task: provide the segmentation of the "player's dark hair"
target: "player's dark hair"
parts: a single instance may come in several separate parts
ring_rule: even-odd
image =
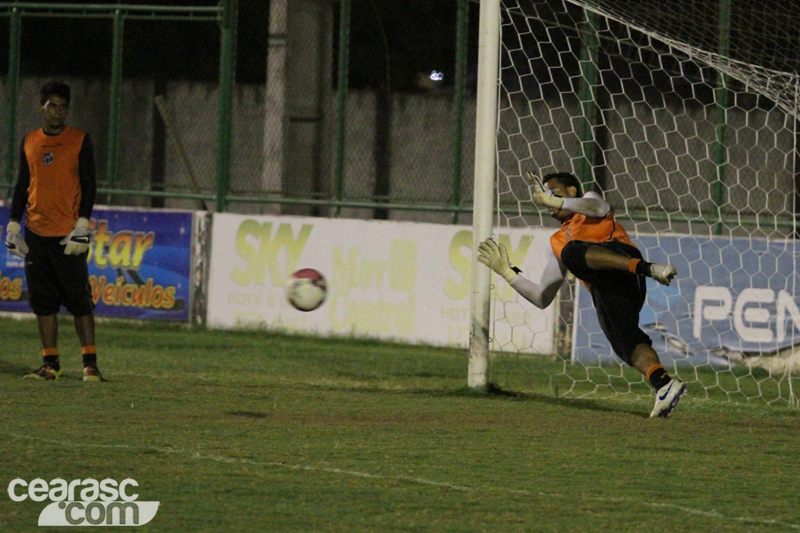
[[[581,182],[574,174],[565,172],[549,173],[542,178],[542,183],[546,183],[551,180],[556,180],[560,184],[566,188],[571,186],[576,188],[576,197],[582,197],[583,194]]]
[[[40,90],[40,105],[44,106],[51,96],[57,96],[64,99],[69,104],[71,96],[71,92],[70,88],[66,83],[56,80],[45,83]]]

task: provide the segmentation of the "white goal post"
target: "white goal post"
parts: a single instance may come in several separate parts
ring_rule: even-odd
[[[488,371],[490,316],[490,270],[478,266],[475,256],[478,245],[492,235],[494,196],[494,185],[496,173],[496,152],[495,148],[498,86],[497,81],[500,29],[500,0],[483,0],[480,6],[479,50],[477,92],[473,228],[473,260],[471,286],[471,315],[468,372],[468,387],[478,389],[488,386]]]
[[[691,397],[797,405],[796,387],[800,386],[800,252],[797,221],[800,180],[800,75],[800,3],[787,0],[676,0],[672,2],[632,2],[621,0],[481,0],[474,184],[472,297],[468,385],[473,388],[499,387],[569,395],[638,398],[652,393],[642,377],[617,360],[599,329],[588,292],[571,279],[562,290],[544,330],[544,319],[477,260],[476,246],[488,237],[503,238],[517,260],[529,261],[525,276],[537,281],[536,260],[529,257],[558,226],[532,204],[523,172],[573,172],[588,190],[598,190],[615,209],[616,216],[649,260],[674,264],[679,270],[677,282],[667,288],[648,281],[648,300],[640,320],[668,370],[688,382]]]

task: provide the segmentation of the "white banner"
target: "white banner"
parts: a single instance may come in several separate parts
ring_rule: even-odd
[[[470,289],[472,229],[468,227],[406,222],[330,219],[283,216],[258,216],[215,214],[213,220],[207,323],[212,328],[250,328],[254,327],[323,335],[340,335],[467,348],[470,324]],[[542,312],[525,301],[519,305],[508,306],[495,331],[495,347],[547,353],[551,352],[554,307]],[[314,312],[302,312],[292,308],[285,298],[285,284],[290,275],[299,268],[315,268],[326,278],[328,289],[326,301]],[[513,230],[498,237],[509,248],[512,262],[522,268],[530,279],[538,280],[541,274],[541,253],[552,231]],[[494,277],[500,299],[513,300],[515,293],[503,280]]]

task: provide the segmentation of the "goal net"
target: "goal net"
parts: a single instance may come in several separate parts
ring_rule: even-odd
[[[687,382],[691,397],[796,404],[795,387],[800,386],[800,308],[796,214],[797,207],[800,44],[800,3],[793,0],[677,0],[669,2],[633,2],[626,0],[502,0],[496,143],[497,171],[495,186],[497,213],[493,234],[506,242],[515,258],[526,263],[525,275],[537,281],[536,247],[544,247],[559,224],[533,205],[524,172],[574,172],[588,190],[600,191],[649,261],[674,264],[678,270],[677,280],[668,288],[648,279],[648,299],[640,319],[668,371]],[[545,318],[493,276],[489,381],[501,388],[522,391],[543,386],[559,395],[637,397],[652,393],[641,375],[618,361],[600,330],[588,291],[571,279]]]

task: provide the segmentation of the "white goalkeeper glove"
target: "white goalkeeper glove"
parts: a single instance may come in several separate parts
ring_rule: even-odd
[[[510,264],[507,250],[503,244],[498,245],[491,239],[487,239],[480,244],[478,249],[479,253],[477,260],[487,266],[510,283],[516,278],[520,270]]]
[[[59,243],[65,246],[64,255],[79,255],[88,251],[91,238],[91,232],[89,229],[89,220],[85,218],[80,218],[75,222],[74,229]]]
[[[534,188],[533,201],[538,204],[550,208],[561,209],[565,200],[546,191],[539,177],[534,173],[530,171],[526,171],[526,176],[528,180]]]
[[[28,247],[21,234],[21,227],[18,221],[10,220],[7,225],[6,230],[6,238],[5,242],[7,250],[12,254],[18,257],[23,258],[28,254]]]

